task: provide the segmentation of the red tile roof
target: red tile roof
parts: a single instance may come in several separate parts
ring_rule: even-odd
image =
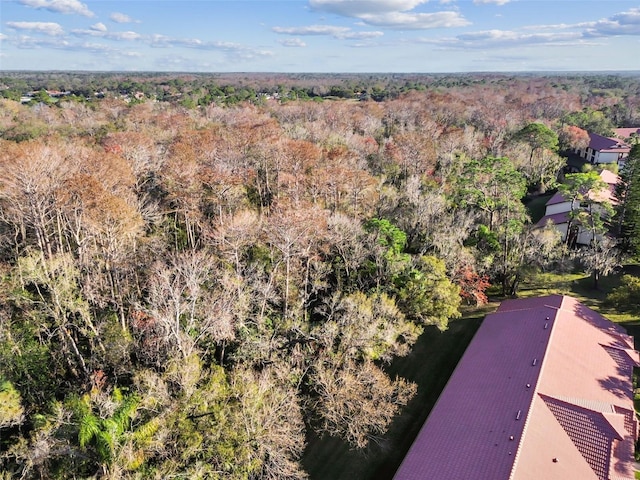
[[[615,186],[619,181],[619,176],[616,174],[608,170],[604,169],[600,172],[600,176],[602,180],[610,186]]]
[[[615,190],[620,177],[616,174],[603,168],[599,175],[602,181],[607,184],[607,187],[598,192],[589,192],[589,196],[596,201],[607,201],[614,205],[618,202],[615,196]],[[557,205],[563,203],[570,201],[564,197],[561,192],[557,192],[545,203],[545,207],[552,205]],[[538,225],[543,225],[547,222],[538,223]]]
[[[471,478],[492,480],[507,479],[600,479],[633,478],[632,456],[637,427],[634,415],[631,382],[632,367],[638,360],[638,353],[633,350],[633,340],[624,330],[570,297],[556,295],[547,297],[504,301],[496,313],[487,316],[464,355],[395,476],[396,480],[430,479],[447,480]]]
[[[564,223],[568,223],[570,219],[570,212],[562,212],[550,215],[546,215],[539,220],[535,225],[537,227],[542,227],[546,226],[547,222],[550,221],[555,225],[563,224]]]
[[[563,203],[568,201],[560,192],[556,192],[546,203],[545,206],[546,206]]]
[[[616,136],[620,138],[625,139],[629,138],[634,134],[640,135],[640,127],[633,127],[629,128],[618,128],[614,130]]]
[[[589,146],[591,149],[603,152],[618,152],[627,153],[630,151],[630,147],[623,141],[617,138],[612,138],[606,137],[593,133],[589,133],[590,143],[589,141]]]
[[[609,465],[611,457],[613,440],[619,440],[623,439],[611,425],[603,413],[581,407],[572,403],[541,395],[544,402],[596,475],[601,480],[606,480],[609,475]],[[617,415],[623,422],[623,416]]]

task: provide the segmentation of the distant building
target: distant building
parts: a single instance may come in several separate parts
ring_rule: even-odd
[[[632,127],[628,128],[619,128],[615,129],[615,136],[626,141],[635,137],[640,137],[640,127]]]
[[[504,301],[496,312],[487,316],[467,349],[396,474],[394,480],[434,479],[439,480],[557,480],[630,480],[634,478],[633,456],[638,427],[633,402],[632,372],[639,359],[633,340],[622,328],[568,296],[554,295],[540,298],[510,300]]]
[[[575,151],[581,158],[593,164],[610,164],[614,163],[623,164],[631,149],[629,140],[635,137],[640,137],[640,127],[631,127],[629,128],[618,128],[614,130],[614,136],[608,137],[589,132],[589,143],[587,147]]]
[[[549,221],[560,231],[562,240],[565,241],[569,231],[572,240],[568,242],[572,245],[589,245],[592,239],[591,232],[581,228],[577,224],[570,227],[571,223],[571,218],[570,213],[582,208],[577,201],[573,201],[565,198],[559,191],[549,199],[545,205],[545,214],[536,224],[537,227],[544,227]],[[601,179],[606,183],[607,187],[601,191],[597,192],[589,192],[589,196],[594,200],[610,202],[614,206],[617,202],[614,194],[616,186],[619,180],[619,176],[607,170],[603,170],[600,174]]]
[[[582,158],[592,164],[606,164],[617,163],[624,160],[628,155],[630,151],[630,147],[623,139],[611,137],[606,137],[593,133],[589,133],[589,145],[585,148],[577,150],[576,153]]]

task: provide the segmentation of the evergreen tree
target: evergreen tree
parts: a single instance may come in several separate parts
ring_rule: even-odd
[[[616,197],[618,201],[616,208],[618,234],[621,240],[622,248],[627,252],[635,256],[640,255],[640,143],[636,143],[632,148],[624,166],[620,172],[620,180],[616,188]]]

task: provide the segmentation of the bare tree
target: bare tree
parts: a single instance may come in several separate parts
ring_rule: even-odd
[[[318,396],[313,406],[319,416],[320,430],[343,438],[355,447],[364,448],[370,441],[378,442],[401,407],[407,403],[416,392],[416,386],[402,379],[390,380],[372,361],[359,364],[348,362],[339,370],[319,362],[313,375],[313,383]]]

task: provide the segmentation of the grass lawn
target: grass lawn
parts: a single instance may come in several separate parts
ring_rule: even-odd
[[[518,297],[529,297],[553,294],[563,294],[575,297],[582,303],[605,316],[612,321],[625,324],[625,326],[640,322],[640,316],[631,312],[623,312],[605,303],[605,298],[609,292],[620,285],[620,279],[623,273],[640,276],[640,265],[626,265],[620,273],[615,274],[601,278],[598,290],[594,289],[592,278],[581,273],[562,274],[546,273],[538,274],[524,282],[518,292]]]

